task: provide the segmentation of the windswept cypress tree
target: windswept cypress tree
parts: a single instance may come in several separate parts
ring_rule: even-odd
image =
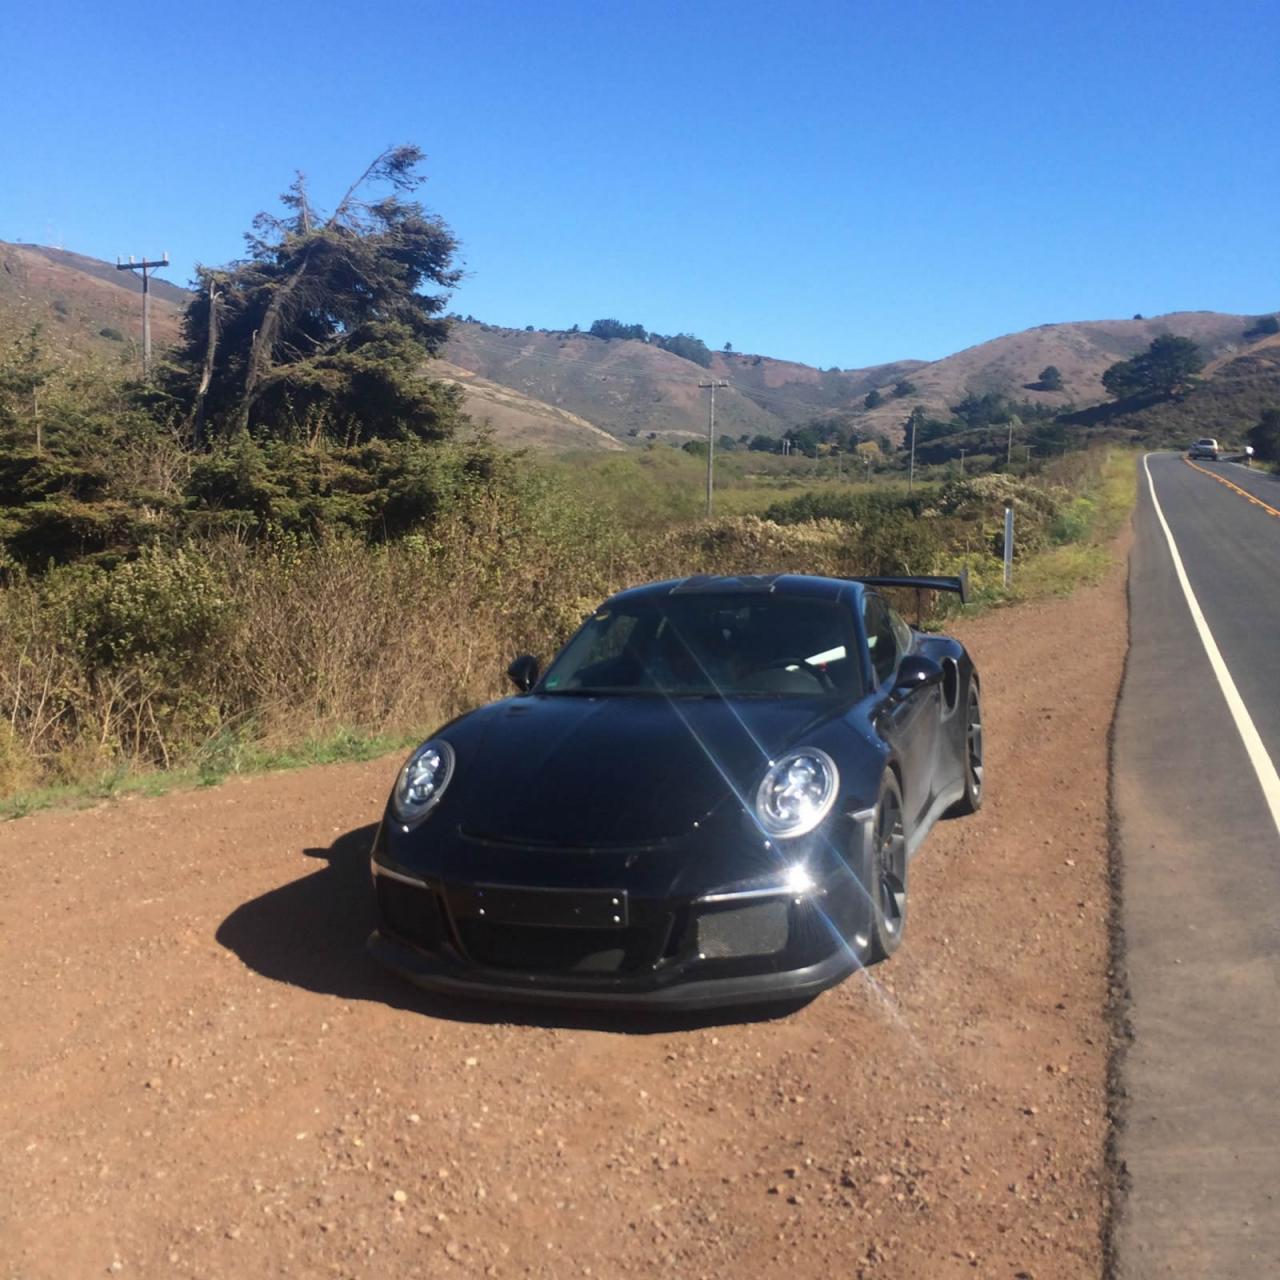
[[[423,154],[416,146],[399,146],[379,154],[326,218],[314,206],[301,173],[283,197],[284,214],[259,214],[246,238],[248,256],[225,267],[198,267],[198,291],[185,316],[183,342],[170,375],[170,387],[184,406],[197,444],[237,435],[356,444],[375,438],[442,439],[462,417],[457,389],[423,378],[420,366],[446,341],[445,294],[422,291],[453,288],[462,274],[451,265],[458,245],[446,224],[406,195],[420,185]]]
[[[1102,385],[1113,398],[1120,399],[1137,396],[1166,396],[1184,393],[1196,384],[1196,376],[1204,366],[1204,357],[1196,343],[1191,339],[1165,334],[1154,339],[1147,350],[1129,360],[1116,363],[1108,368],[1102,376]]]

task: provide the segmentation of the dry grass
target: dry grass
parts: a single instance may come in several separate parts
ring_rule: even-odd
[[[697,572],[796,571],[840,576],[879,571],[954,572],[965,562],[987,602],[1062,592],[1097,575],[1107,556],[1095,543],[1132,499],[1132,462],[1116,452],[1104,468],[1101,457],[1065,462],[1054,480],[1070,483],[1088,512],[1075,541],[1020,562],[1014,592],[1000,589],[998,560],[985,551],[937,551],[930,563],[898,565],[892,529],[817,519],[783,526],[750,515],[622,529],[612,507],[580,504],[554,488],[515,495],[489,491],[420,534],[373,548],[353,539],[262,546],[229,540],[151,552],[110,572],[81,566],[12,581],[0,594],[0,798],[44,787],[134,776],[155,769],[187,771],[208,778],[293,757],[300,749],[360,753],[371,740],[396,743],[503,692],[505,666],[518,651],[550,655],[604,595],[637,582]]]

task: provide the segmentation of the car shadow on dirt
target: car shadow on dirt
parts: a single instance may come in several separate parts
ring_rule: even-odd
[[[498,1002],[476,1002],[424,992],[379,968],[368,954],[364,944],[375,923],[368,857],[376,829],[371,823],[341,835],[327,848],[305,848],[302,854],[323,864],[319,870],[236,907],[217,929],[215,939],[260,975],[300,988],[349,1000],[368,1000],[438,1018],[466,1022],[603,1030],[631,1034],[667,1033],[730,1023],[773,1020],[795,1011],[798,1005],[685,1014],[579,1010]]]

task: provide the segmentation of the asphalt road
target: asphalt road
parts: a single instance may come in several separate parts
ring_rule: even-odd
[[[1115,1231],[1116,1270],[1122,1277],[1252,1277],[1280,1275],[1280,810],[1273,786],[1280,755],[1280,517],[1213,477],[1219,476],[1280,511],[1280,481],[1228,463],[1187,465],[1178,454],[1154,454],[1141,469],[1130,576],[1130,652],[1115,728],[1114,785],[1123,900],[1122,914],[1133,1039],[1120,1067],[1127,1098],[1117,1147],[1130,1179]],[[1152,487],[1184,567],[1185,577],[1240,700],[1234,715],[1196,621],[1151,492]]]

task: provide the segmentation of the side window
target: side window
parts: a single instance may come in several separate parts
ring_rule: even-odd
[[[867,594],[864,599],[863,618],[871,660],[878,684],[882,684],[892,676],[898,657],[897,641],[892,623],[890,610],[880,597],[873,594]]]

